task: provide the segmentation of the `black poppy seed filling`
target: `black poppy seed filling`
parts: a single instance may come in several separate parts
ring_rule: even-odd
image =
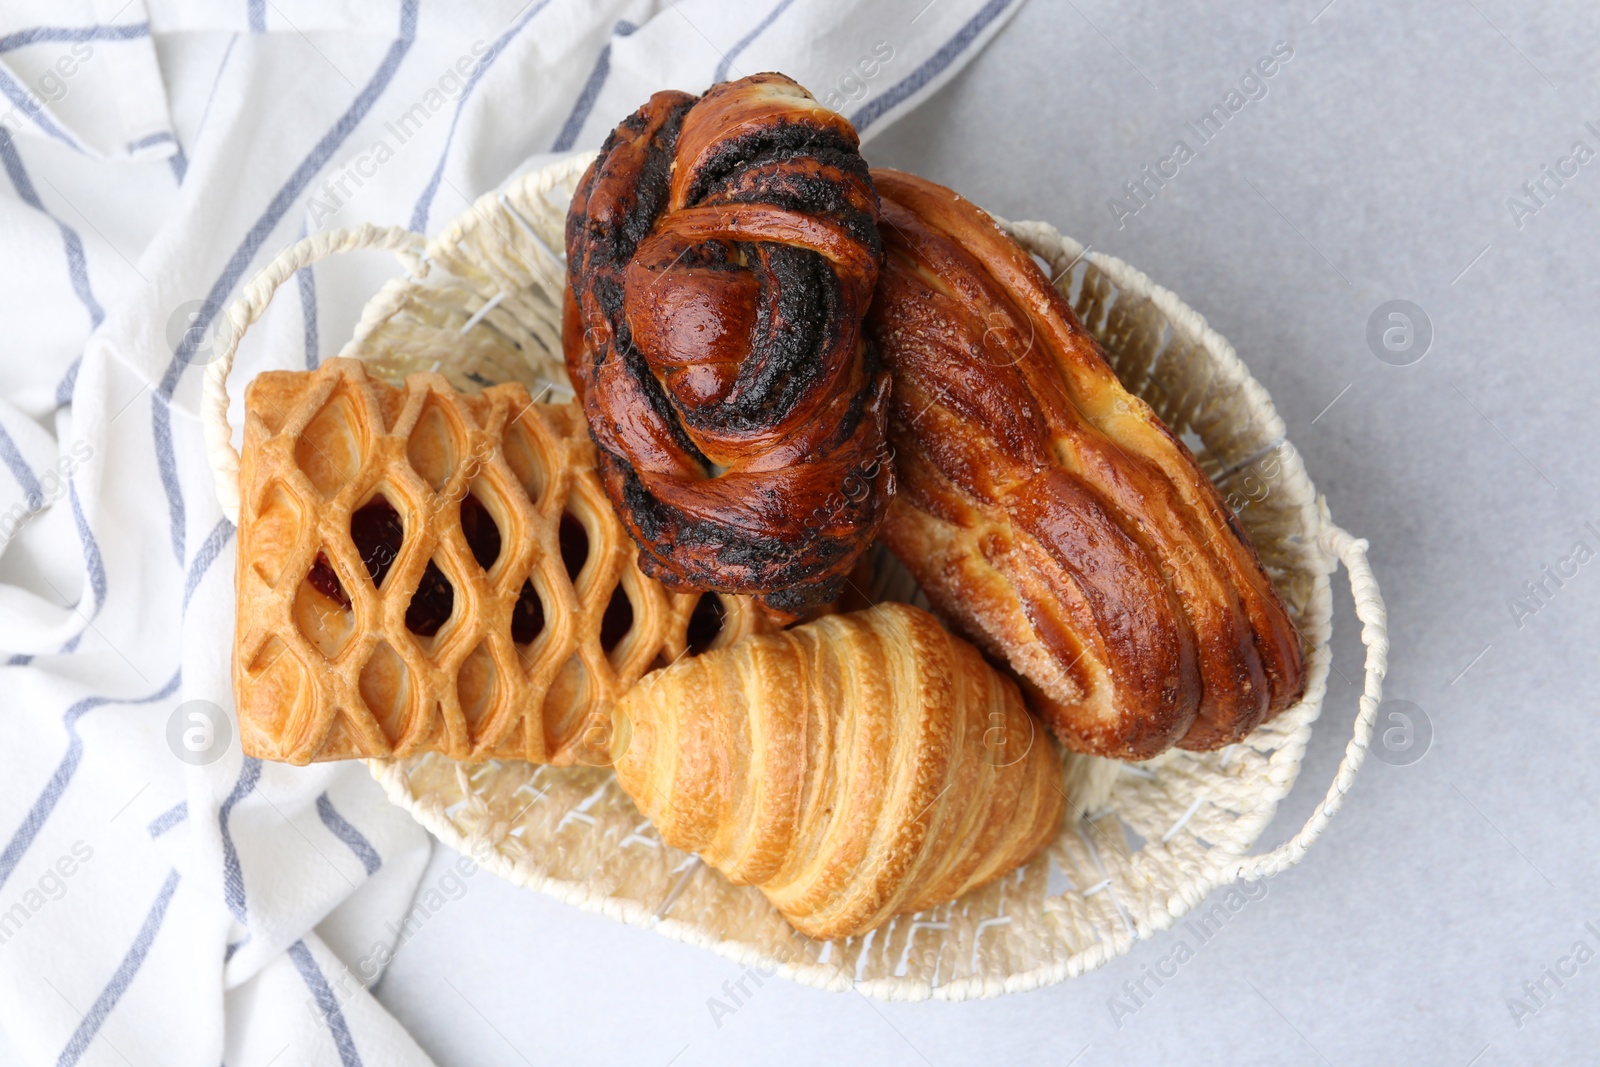
[[[583,211],[569,210],[564,229],[564,238],[568,255],[568,285],[575,294],[580,289],[581,261],[586,251],[585,235],[589,226],[588,203],[601,166],[616,143],[618,134],[614,130],[606,139],[595,162],[581,176],[573,196],[574,206],[581,201],[585,207]]]
[[[689,437],[659,381],[635,345],[625,316],[622,277],[640,242],[649,235],[667,204],[672,161],[683,118],[694,101],[685,101],[675,105],[646,150],[645,159],[634,187],[633,200],[620,225],[605,226],[591,220],[579,238],[586,246],[584,259],[598,259],[603,269],[592,270],[589,263],[570,257],[569,270],[575,290],[581,274],[589,272],[591,290],[611,330],[611,346],[596,346],[591,356],[595,369],[614,352],[623,360],[631,377],[639,383],[652,409],[669,428],[677,445],[706,471],[710,463]],[[609,161],[609,147],[615,147],[615,130],[593,172],[597,176]]]
[[[824,353],[840,338],[842,299],[841,286],[825,258],[808,250],[766,243],[744,246],[747,258],[764,260],[765,270],[756,271],[760,289],[750,355],[740,365],[733,387],[724,399],[679,413],[692,428],[726,432],[755,432],[773,424],[791,412],[824,373]]]
[[[569,285],[574,293],[582,291],[585,278],[591,278],[596,291],[614,274],[618,276],[635,253],[638,244],[649,235],[667,203],[673,155],[684,115],[692,105],[692,100],[675,105],[646,149],[645,159],[620,223],[602,223],[590,211],[569,215],[567,231]],[[578,193],[586,206],[620,139],[620,130],[614,130],[607,138]],[[636,134],[643,132],[646,124],[643,108],[622,124]],[[608,319],[615,319],[609,302],[597,291]],[[620,280],[611,286],[616,289],[616,307],[620,310]]]
[[[707,269],[746,269],[749,258],[763,260],[758,275],[761,288],[751,356],[741,364],[733,389],[724,403],[681,413],[672,406],[652,368],[635,347],[623,310],[622,272],[664,212],[682,117],[697,100],[677,103],[651,140],[629,201],[619,205],[621,220],[602,226],[589,215],[568,231],[570,280],[576,292],[584,278],[610,328],[615,351],[685,453],[709,471],[710,464],[687,436],[685,420],[716,421],[723,431],[765,426],[787,412],[822,372],[822,354],[841,339],[844,290],[830,263],[817,253],[784,245],[708,242],[687,252],[683,262]],[[856,547],[853,539],[813,531],[801,553],[781,537],[752,534],[727,523],[694,519],[650,495],[629,460],[600,446],[598,459],[609,486],[619,487],[624,515],[642,540],[671,554],[679,546],[710,549],[715,560],[687,561],[680,574],[645,551],[638,558],[645,571],[668,582],[713,589],[740,572],[778,590],[760,597],[775,609],[799,614],[840,594],[846,575],[823,576]],[[710,195],[729,203],[765,203],[796,212],[825,216],[878,257],[883,249],[875,217],[853,204],[839,181],[816,173],[826,166],[861,178],[871,190],[867,165],[850,139],[833,130],[782,120],[776,125],[719,145],[701,168],[686,197],[691,205]],[[874,390],[859,389],[831,445],[853,435]],[[583,193],[588,195],[621,130],[610,137]],[[803,172],[794,164],[754,176],[750,168],[787,161],[811,165]],[[629,131],[640,134],[649,126],[642,111],[622,124]],[[843,510],[866,516],[872,502],[849,500]],[[879,365],[874,348],[867,346],[869,381]],[[734,262],[729,250],[738,249],[744,262]],[[594,352],[595,369],[607,352]]]
[[[781,419],[798,404],[824,371],[823,356],[844,332],[842,287],[829,262],[817,252],[762,242],[766,270],[760,275],[761,294],[751,356],[741,365],[733,388],[722,402],[681,415],[691,426],[746,432],[762,429]],[[883,245],[874,217],[851,204],[840,182],[820,176],[823,165],[870,181],[866,165],[855,145],[836,131],[793,121],[776,125],[721,144],[702,165],[690,187],[690,203],[760,203],[803,214],[828,216],[879,258]],[[774,164],[810,163],[811,172]],[[855,429],[852,417],[846,435]]]
[[[797,555],[792,544],[779,537],[751,537],[723,524],[693,519],[650,495],[627,460],[601,449],[601,462],[622,475],[624,504],[647,543],[660,545],[670,541],[682,545],[713,548],[718,554],[714,564],[699,571],[686,570],[682,577],[700,588],[713,589],[726,584],[730,574],[741,571],[758,576],[765,583],[788,587],[814,580],[853,547],[853,542],[818,534],[815,543],[818,550],[808,558]],[[647,551],[638,556],[641,567],[658,579],[671,582],[681,577],[661,567]]]
[[[875,382],[882,363],[875,344],[863,334],[863,375],[866,385],[852,397],[848,410],[842,419],[836,435],[818,447],[831,448],[849,439],[855,432],[860,420],[864,417],[866,405],[876,396]]]
[[[702,474],[709,473],[711,462],[692,441],[663,387],[646,359],[633,343],[624,320],[618,332],[617,347],[632,379],[638,382],[652,408],[667,425],[676,444],[699,467]]]
[[[591,292],[609,324],[615,320],[623,317],[624,313],[625,288],[620,277],[609,273],[597,272],[592,277]],[[596,365],[603,356],[603,351],[598,351]]]
[[[650,234],[667,205],[674,157],[684,117],[695,102],[691,99],[675,105],[650,142],[633,190],[633,204],[612,239],[613,243],[608,249],[611,259],[616,263],[625,265],[634,255],[638,245]]]
[[[842,593],[847,576],[839,575],[825,581],[791,586],[765,595],[762,599],[772,608],[795,615],[802,615],[814,604],[825,604],[838,598]]]
[[[722,142],[705,158],[687,191],[686,202],[692,205],[701,203],[712,189],[739,171],[768,162],[802,156],[816,159],[865,178],[869,169],[854,143],[832,128],[819,128],[808,123],[780,120],[772,125]]]
[[[741,270],[746,269],[745,265],[738,262],[729,246],[721,241],[711,241],[687,248],[677,261],[678,266],[699,269],[730,270]]]
[[[876,218],[870,213],[851,204],[835,182],[816,174],[762,175],[769,183],[766,187],[732,188],[717,195],[714,202],[718,204],[737,204],[752,203],[768,205],[792,212],[826,217],[838,225],[850,239],[866,247],[876,259],[881,260],[883,252],[882,240]],[[812,191],[811,186],[828,190],[832,200],[822,209],[812,206],[825,201],[824,194]]]
[[[875,212],[861,209],[850,197],[847,183],[823,171],[830,170],[843,177],[859,179],[877,205],[877,196],[860,156],[852,153],[849,160],[862,166],[848,165],[830,150],[820,153],[797,153],[769,158],[729,172],[706,188],[702,203],[731,204],[752,203],[767,204],[793,212],[831,218],[853,240],[866,246],[878,260],[884,252]]]
[[[823,257],[808,250],[770,244],[762,249],[778,295],[774,302],[768,278],[761,276],[762,293],[755,334],[768,342],[741,365],[734,387],[723,402],[681,412],[672,405],[661,383],[633,343],[624,313],[620,269],[653,229],[667,203],[672,161],[684,116],[694,102],[676,104],[650,143],[634,191],[634,201],[619,227],[589,226],[602,254],[619,268],[614,275],[594,277],[593,291],[612,329],[613,343],[656,412],[671,429],[675,443],[707,471],[711,464],[687,435],[686,426],[746,432],[762,429],[789,412],[822,373],[822,355],[840,334],[841,286]],[[866,178],[867,168],[856,147],[838,132],[801,123],[784,122],[719,145],[701,167],[687,199],[696,204],[719,186],[729,185],[753,166],[805,157]],[[849,205],[837,183],[804,173],[776,183],[776,193],[788,210],[836,215],[847,231],[881,252],[881,238],[872,219]],[[719,242],[709,242],[688,254],[699,265],[723,264],[728,259]],[[731,202],[764,201],[761,189],[750,189]],[[614,130],[603,149],[599,173],[619,137]],[[637,134],[645,128],[642,120],[628,128]],[[575,258],[568,269],[576,273],[581,266]],[[596,367],[607,353],[595,351]]]
[[[755,334],[764,342],[742,366],[725,404],[728,421],[740,428],[755,428],[775,422],[787,415],[824,373],[824,354],[837,338],[842,299],[839,283],[828,260],[813,251],[770,243],[763,249],[767,270],[762,277],[762,298]]]

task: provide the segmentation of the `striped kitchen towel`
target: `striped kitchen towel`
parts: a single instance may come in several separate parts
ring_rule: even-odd
[[[948,80],[1004,23],[1021,0],[760,0],[511,0],[469,9],[439,0],[328,4],[321,0],[10,0],[0,15],[0,322],[0,670],[10,707],[0,773],[0,1063],[189,1065],[422,1064],[429,1060],[370,991],[398,944],[430,843],[355,764],[292,769],[242,757],[229,684],[235,532],[215,502],[196,412],[212,324],[234,293],[277,252],[306,232],[369,222],[433,230],[533,160],[597,145],[613,125],[659,88],[701,91],[717,80],[776,68],[794,76],[871,137]],[[234,373],[239,384],[261,369],[314,366],[349,337],[365,301],[395,269],[391,259],[358,256],[304,270],[247,338]]]

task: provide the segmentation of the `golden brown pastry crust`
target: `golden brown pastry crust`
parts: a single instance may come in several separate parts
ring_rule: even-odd
[[[1027,862],[1053,837],[1064,807],[1059,754],[1028,714],[1014,685],[926,612],[897,603],[830,617],[783,632],[753,637],[650,675],[621,699],[613,732],[618,780],[670,845],[697,853],[736,884],[756,884],[800,932],[822,939],[858,935],[897,915],[946,902]]]
[[[895,377],[890,432],[901,485],[882,535],[943,614],[1023,677],[1031,702],[1068,748],[1140,760],[1172,745],[1203,750],[1229,744],[1299,699],[1305,683],[1301,640],[1245,535],[1187,449],[1140,399],[1123,390],[1096,343],[1031,258],[982,211],[944,187],[898,171],[873,170],[882,201],[886,259],[867,329]]]
[[[498,385],[475,395],[458,394],[439,375],[413,375],[401,390],[369,377],[359,361],[333,358],[316,371],[259,374],[246,391],[236,578],[237,616],[232,672],[243,748],[248,755],[293,763],[438,751],[461,761],[509,757],[555,763],[608,761],[610,702],[648,670],[693,649],[725,643],[770,625],[746,598],[726,597],[720,625],[707,617],[717,597],[670,593],[636,569],[635,553],[598,485],[592,444],[577,406],[533,403],[522,385]]]
[[[671,587],[753,594],[780,618],[802,617],[836,597],[854,561],[871,544],[893,488],[892,468],[881,462],[888,379],[862,341],[861,319],[871,298],[881,256],[876,199],[853,127],[783,75],[763,74],[716,86],[703,97],[663,91],[617,128],[581,180],[569,210],[567,236],[569,283],[563,328],[566,361],[598,444],[603,486],[642,552],[641,567]],[[840,487],[869,465],[878,473],[856,497]]]

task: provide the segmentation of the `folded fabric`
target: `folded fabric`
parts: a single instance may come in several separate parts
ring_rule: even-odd
[[[402,812],[390,806],[359,763],[293,768],[241,757],[229,680],[235,532],[214,501],[196,410],[213,324],[232,294],[278,251],[309,231],[375,222],[435,230],[530,159],[590,147],[657,88],[700,91],[719,78],[781,68],[873,135],[948,79],[997,31],[1021,0],[943,0],[920,11],[847,0],[732,5],[695,0],[533,0],[503,24],[434,0],[395,0],[362,8],[292,0],[207,4],[131,0],[127,5],[21,0],[0,11],[0,167],[0,287],[8,310],[0,358],[0,656],[13,733],[0,755],[0,1029],[23,1062],[43,1064],[425,1064],[429,1059],[368,991],[405,937],[430,839]],[[362,257],[305,270],[246,340],[234,373],[240,383],[261,369],[314,366],[341,346],[393,261]]]
[[[14,0],[0,14],[0,124],[15,134],[46,139],[93,158],[130,160],[167,159],[179,151],[168,108],[149,19],[141,2],[128,2],[108,17],[98,17],[104,6],[85,0]]]

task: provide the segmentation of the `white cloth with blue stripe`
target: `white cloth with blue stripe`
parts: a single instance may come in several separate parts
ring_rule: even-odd
[[[430,848],[426,834],[384,798],[359,764],[292,768],[243,759],[230,720],[233,530],[215,504],[196,413],[208,325],[253,272],[305,231],[373,222],[429,230],[540,157],[596,145],[616,122],[659,88],[702,91],[715,79],[780,68],[855,120],[868,139],[957,72],[1022,0],[763,0],[539,0],[468,13],[442,0],[392,0],[362,6],[286,0],[202,4],[139,0],[11,0],[0,9],[0,524],[0,662],[9,703],[0,774],[0,1064],[425,1064],[429,1059],[370,991],[398,940]],[[309,367],[337,349],[394,263],[372,256],[306,269],[245,341],[234,375],[241,381],[265,367]]]

